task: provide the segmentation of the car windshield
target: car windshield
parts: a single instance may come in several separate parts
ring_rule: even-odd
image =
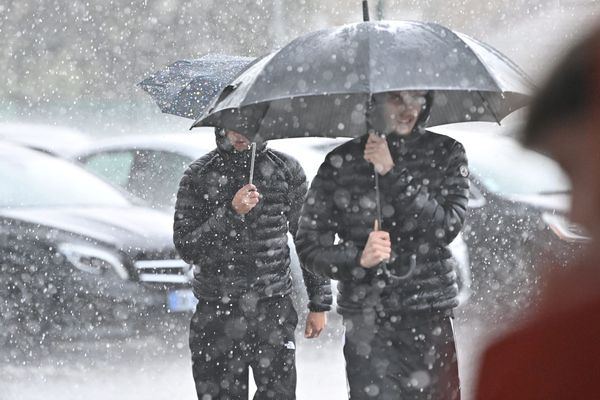
[[[23,153],[19,151],[18,158],[14,155],[0,154],[0,208],[38,207],[88,206],[107,206],[120,207],[129,205],[130,201],[126,197],[113,187],[76,166],[52,157],[37,154]]]
[[[511,195],[558,194],[570,192],[570,181],[556,162],[540,153],[523,148],[510,138],[501,138],[496,140],[464,141],[468,156],[470,169],[489,191],[500,194]]]
[[[269,148],[280,151],[292,156],[299,161],[303,168],[309,183],[313,179],[326,156],[330,151],[351,139],[349,138],[288,138],[269,141]]]

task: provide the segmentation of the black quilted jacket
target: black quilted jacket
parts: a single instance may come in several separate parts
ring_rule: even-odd
[[[359,265],[360,256],[376,219],[376,204],[373,168],[363,157],[366,135],[344,144],[328,154],[311,186],[302,214],[296,242],[298,253],[305,267],[322,276],[338,280],[338,310],[342,313],[363,312],[367,309],[374,309],[382,315],[420,314],[450,310],[457,305],[456,263],[447,247],[462,228],[467,205],[469,188],[467,160],[463,146],[451,138],[429,132],[418,126],[410,135],[403,137],[393,134],[386,138],[396,167],[380,178],[383,230],[389,231],[392,242],[393,256],[388,268],[395,277],[406,277],[402,280],[392,279],[381,268],[365,269]]]
[[[235,152],[224,138],[217,136],[217,148],[191,164],[181,180],[177,198],[174,222],[174,243],[181,257],[186,261],[195,264],[195,276],[193,287],[195,296],[204,300],[239,300],[242,296],[256,300],[289,294],[292,289],[287,231],[296,234],[300,210],[307,191],[306,177],[299,163],[288,155],[262,147],[257,150],[254,177],[254,183],[262,197],[259,204],[244,217],[240,216],[233,210],[231,202],[236,192],[249,181],[250,152]],[[327,281],[310,272],[302,270],[310,299],[309,308],[314,311],[328,310],[331,300],[331,291]]]

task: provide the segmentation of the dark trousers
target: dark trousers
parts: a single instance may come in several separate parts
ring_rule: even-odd
[[[218,302],[199,302],[191,321],[189,342],[192,358],[193,375],[199,400],[248,400],[248,368],[252,367],[257,390],[253,400],[295,400],[296,377],[294,332],[298,321],[298,317],[289,296],[259,301],[244,301],[226,304]]]
[[[351,400],[375,399],[384,400],[424,399],[431,400],[460,400],[460,394],[456,350],[450,316],[435,315],[429,318],[407,321],[391,318],[383,319],[377,318],[373,315],[362,315],[343,318],[346,329],[344,351]]]

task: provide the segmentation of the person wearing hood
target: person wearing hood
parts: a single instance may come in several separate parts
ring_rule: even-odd
[[[297,251],[304,267],[321,276],[339,281],[337,307],[344,319],[346,372],[351,399],[458,399],[460,395],[456,351],[451,320],[453,308],[458,305],[457,264],[447,246],[460,232],[465,216],[469,193],[468,164],[463,146],[451,138],[426,131],[425,126],[433,100],[433,92],[401,91],[374,95],[370,119],[382,136],[372,132],[339,146],[328,154],[313,181],[303,208],[296,240]],[[379,195],[375,189],[375,173],[379,174]],[[378,214],[380,200],[381,222]]]
[[[264,144],[258,144],[253,164],[248,138],[239,132],[217,130],[217,148],[191,164],[180,181],[174,220],[174,243],[182,259],[194,265],[193,291],[199,302],[191,321],[189,343],[192,356],[192,370],[199,399],[248,399],[248,367],[252,367],[257,389],[256,399],[295,399],[296,378],[294,333],[298,317],[291,300],[292,284],[287,233],[295,234],[298,226],[299,212],[307,191],[306,177],[300,164],[290,156],[270,149]],[[331,290],[327,281],[303,269],[303,274],[309,297],[306,337],[318,337],[326,322],[324,312],[330,308]],[[249,184],[251,165],[254,165],[253,184]]]

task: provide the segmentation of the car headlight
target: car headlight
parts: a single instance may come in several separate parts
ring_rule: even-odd
[[[569,221],[564,217],[560,215],[548,213],[542,213],[542,219],[555,234],[561,239],[568,242],[588,242],[590,239],[581,227]]]
[[[58,246],[59,251],[63,254],[72,265],[83,272],[99,275],[106,271],[107,269],[111,269],[115,271],[119,277],[125,280],[129,278],[129,273],[119,258],[114,254],[108,251],[86,245],[68,243],[64,243]]]

